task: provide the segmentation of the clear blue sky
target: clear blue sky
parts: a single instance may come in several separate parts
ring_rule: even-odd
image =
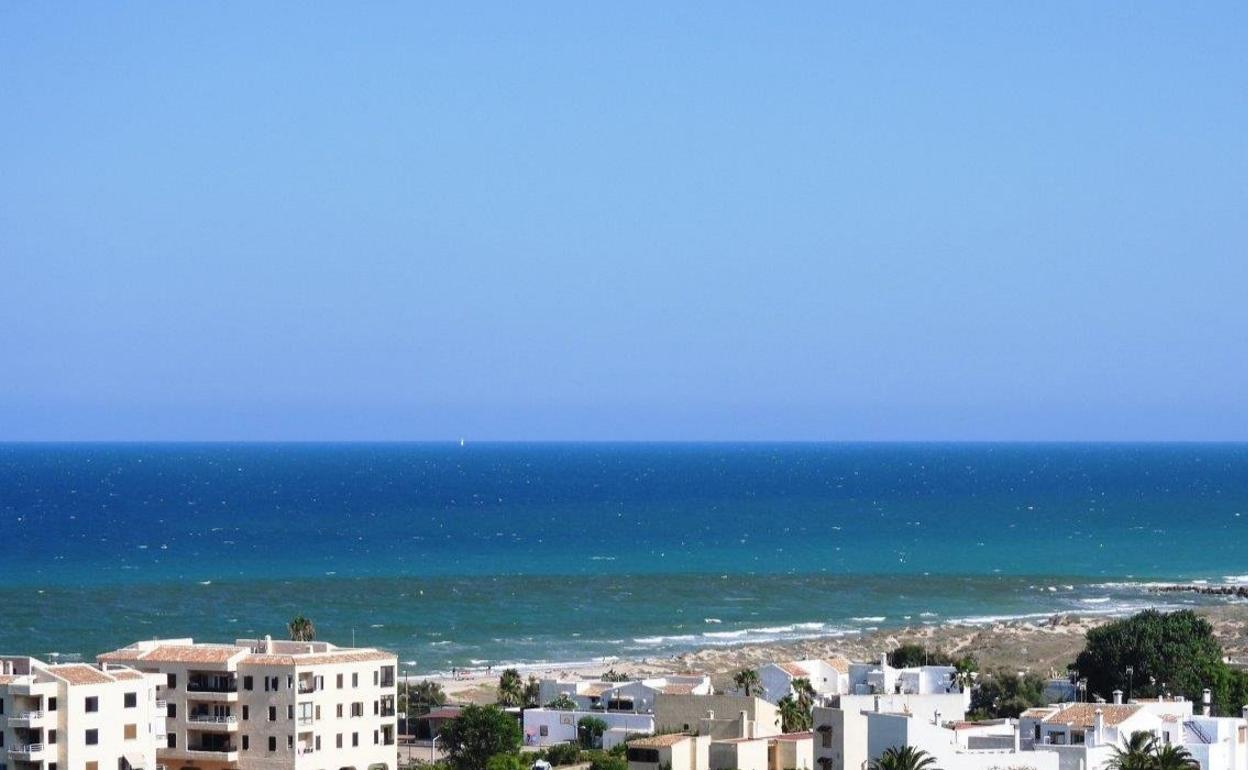
[[[193,3],[5,3],[0,12],[0,439],[1248,439],[1248,3],[1217,3],[654,3]]]

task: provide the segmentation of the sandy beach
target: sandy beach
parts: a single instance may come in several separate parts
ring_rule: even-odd
[[[970,653],[976,656],[983,670],[1001,667],[1051,676],[1063,675],[1067,663],[1082,649],[1087,631],[1114,618],[1060,613],[1047,619],[1001,622],[976,625],[934,625],[882,630],[856,635],[780,643],[710,647],[670,657],[623,659],[585,665],[525,668],[521,674],[541,678],[595,678],[610,668],[640,678],[672,673],[693,672],[710,674],[717,689],[728,689],[733,671],[772,661],[802,659],[842,655],[853,660],[868,660],[903,643],[916,643],[948,653]],[[1248,660],[1248,604],[1237,603],[1195,610],[1211,623],[1228,656],[1234,661]],[[495,670],[460,672],[458,676],[426,677],[441,684],[452,703],[493,703],[499,671]]]

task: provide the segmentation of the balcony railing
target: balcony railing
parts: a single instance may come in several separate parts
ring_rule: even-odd
[[[311,725],[315,722],[312,716],[300,716],[297,720],[298,725]]]
[[[237,746],[228,744],[224,745],[205,745],[201,744],[197,745],[188,745],[188,751],[199,752],[222,753],[232,753],[238,751]]]
[[[301,681],[298,686],[298,694],[308,694],[315,693],[317,690],[316,685],[314,681],[308,682],[303,682]]]
[[[46,746],[42,743],[33,743],[35,744],[16,745],[9,747],[9,753],[17,755],[32,755],[43,751]]]
[[[188,717],[188,722],[216,724],[235,724],[237,720],[234,716],[230,715],[198,714],[190,714]]]
[[[168,703],[166,700],[161,699],[157,699],[154,703],[155,709],[162,711],[167,711]]]
[[[237,680],[189,680],[186,688],[188,692],[223,693],[237,693]]]
[[[10,718],[13,720],[28,721],[40,719],[45,716],[45,712],[41,710],[28,710],[30,711],[17,712]]]

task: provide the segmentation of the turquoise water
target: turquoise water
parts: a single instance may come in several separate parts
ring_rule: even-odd
[[[175,634],[216,640],[282,631],[284,620],[297,611],[313,616],[324,639],[388,646],[414,669],[665,653],[704,645],[839,634],[871,627],[1072,611],[1123,612],[1155,602],[1143,582],[1200,579],[1218,581],[1248,573],[1248,445],[473,445],[0,445],[0,527],[3,531],[0,651],[86,655],[140,638]]]

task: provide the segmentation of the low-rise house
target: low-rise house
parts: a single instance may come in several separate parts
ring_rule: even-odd
[[[525,744],[531,746],[547,746],[559,743],[574,742],[579,739],[579,722],[588,716],[606,722],[607,729],[603,736],[602,748],[609,749],[632,736],[653,734],[655,730],[655,719],[653,715],[628,712],[569,711],[544,708],[530,708],[523,711],[523,730]]]
[[[970,697],[970,692],[943,692],[927,694],[861,695],[843,695],[832,698],[829,706],[816,706],[813,711],[815,763],[823,770],[861,770],[868,758],[868,731],[867,714],[875,712],[906,714],[935,715],[939,711],[942,720],[959,721],[964,720]]]
[[[710,736],[679,733],[659,735],[637,739],[628,743],[626,755],[629,770],[658,770],[663,767],[673,770],[708,770],[709,764]]]
[[[164,736],[163,704],[157,704],[156,679],[124,666],[96,666],[81,663],[49,664],[28,656],[0,656],[0,753],[0,768],[23,770],[156,770],[157,741]]]
[[[545,679],[539,685],[540,704],[546,705],[562,697],[566,697],[576,704],[577,709],[587,711],[616,711],[646,713],[653,713],[656,697],[661,694],[709,695],[714,692],[709,675],[672,675],[625,682],[612,682],[597,680],[567,680]]]
[[[867,727],[867,763],[879,759],[888,749],[908,746],[924,751],[933,758],[935,766],[946,770],[987,770],[1025,767],[1034,770],[1059,770],[1059,759],[1056,755],[1033,752],[1021,752],[1014,742],[1013,726],[1007,721],[972,726],[961,722],[945,722],[935,713],[929,714],[877,712],[866,713]],[[1009,744],[972,748],[972,739],[1003,735]]]
[[[719,739],[769,737],[780,734],[780,719],[776,706],[757,696],[723,695],[660,694],[657,698],[654,713],[656,730],[662,733],[693,732]]]
[[[953,666],[941,665],[930,665],[902,668],[895,668],[888,664],[886,653],[881,655],[878,663],[851,663],[848,672],[848,692],[855,695],[890,694],[934,694],[959,692],[962,688],[956,677],[956,670]]]
[[[786,696],[793,693],[793,681],[800,678],[808,680],[818,697],[848,693],[850,660],[840,657],[824,659],[813,659],[765,664],[758,669],[759,677],[763,690],[762,696],[770,702],[777,703]]]

